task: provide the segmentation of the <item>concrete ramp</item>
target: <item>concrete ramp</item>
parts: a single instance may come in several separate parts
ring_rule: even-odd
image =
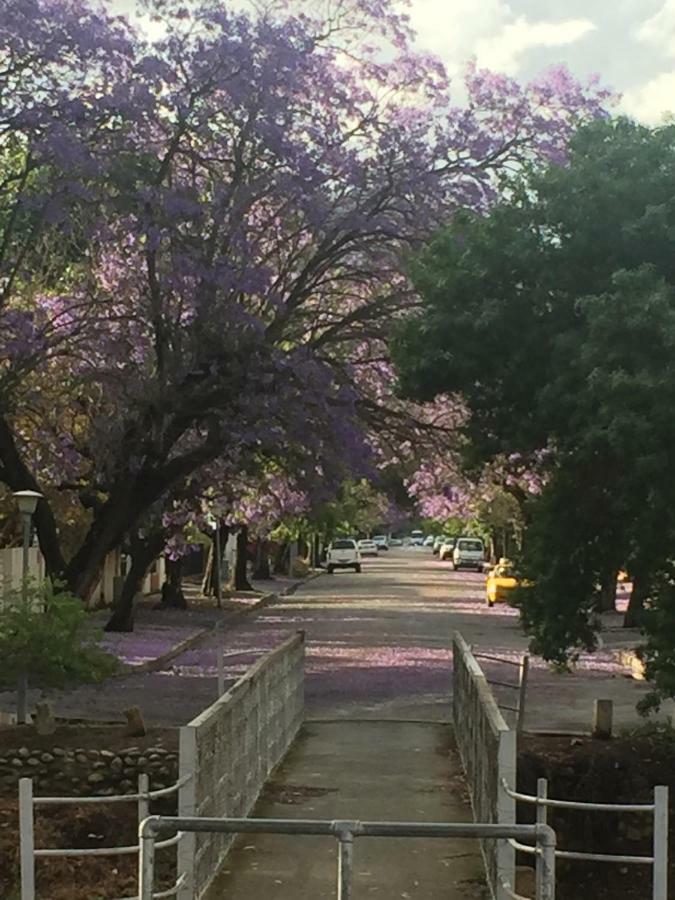
[[[306,723],[286,758],[267,786],[253,813],[253,817],[448,822],[472,822],[472,817],[461,768],[449,725],[415,722],[342,720]],[[476,841],[460,840],[397,838],[360,838],[355,841],[354,900],[405,898],[413,900],[481,900],[488,897],[479,847]],[[209,894],[209,900],[327,900],[336,896],[337,845],[333,838],[268,835],[250,835],[238,840]]]

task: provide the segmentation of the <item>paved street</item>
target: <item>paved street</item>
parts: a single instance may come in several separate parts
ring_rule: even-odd
[[[477,649],[516,660],[526,645],[514,611],[502,606],[489,610],[483,600],[484,576],[473,573],[455,573],[423,548],[394,550],[375,559],[365,560],[362,573],[340,572],[313,579],[292,595],[228,628],[209,634],[199,646],[180,655],[164,672],[120,676],[101,686],[87,686],[54,697],[57,714],[117,721],[126,707],[140,704],[149,722],[182,725],[216,698],[216,653],[224,649],[228,679],[235,680],[253,660],[297,629],[307,631],[307,714],[313,718],[352,717],[448,720],[450,716],[452,630],[458,629]],[[548,730],[583,730],[589,727],[595,697],[614,698],[618,724],[637,723],[634,706],[645,686],[625,678],[607,650],[583,660],[576,674],[561,676],[551,673],[541,660],[532,660],[527,727]],[[515,668],[489,669],[500,680],[514,679]],[[0,708],[13,709],[13,695],[0,695]]]

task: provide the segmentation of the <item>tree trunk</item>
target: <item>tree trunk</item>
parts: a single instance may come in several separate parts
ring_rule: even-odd
[[[248,551],[248,526],[242,525],[237,532],[236,541],[236,554],[234,570],[231,585],[233,590],[253,591],[253,587],[248,580],[247,573]]]
[[[253,576],[253,580],[269,580],[271,577],[270,562],[268,548],[268,542],[263,539],[259,539],[256,544],[255,562]]]
[[[157,557],[163,548],[166,540],[166,536],[163,531],[154,533],[145,539],[133,538],[131,542],[131,565],[127,572],[120,596],[114,605],[111,617],[105,627],[105,632],[132,632],[134,627],[134,601],[141,588],[143,580],[149,567]]]
[[[600,589],[598,595],[596,608],[597,612],[603,612],[614,611],[616,607],[616,594],[618,574],[618,567],[615,567],[601,574]]]
[[[645,602],[647,598],[648,590],[646,579],[636,576],[633,580],[633,585],[627,610],[624,617],[623,627],[628,628],[633,628],[640,627],[642,617],[645,607]]]
[[[182,589],[182,557],[175,560],[166,559],[165,563],[166,569],[166,579],[162,587],[161,608],[168,608],[187,609],[187,602]]]
[[[277,548],[274,558],[273,567],[273,571],[275,575],[282,574],[288,574],[288,570],[290,551],[290,546],[287,541],[283,541]]]
[[[40,491],[40,486],[23,460],[15,442],[10,426],[4,418],[0,416],[0,458],[4,482],[12,491],[27,490]],[[38,503],[33,517],[40,547],[48,575],[62,577],[65,569],[65,561],[62,554],[57,524],[50,505],[46,499],[42,499]]]
[[[230,531],[230,527],[224,524],[219,525],[220,532],[219,536],[220,554],[217,567],[215,564],[216,558],[216,546],[215,531],[211,538],[211,544],[210,546],[201,587],[203,596],[217,597],[217,581],[219,576],[222,584],[222,570],[224,553]]]

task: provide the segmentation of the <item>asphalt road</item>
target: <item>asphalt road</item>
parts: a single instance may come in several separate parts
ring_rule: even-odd
[[[182,725],[216,699],[216,654],[225,651],[228,680],[234,681],[255,659],[296,630],[303,629],[307,637],[307,672],[306,691],[308,716],[326,719],[344,717],[449,720],[451,716],[452,635],[456,629],[478,650],[516,661],[527,646],[514,611],[502,605],[489,610],[484,601],[484,575],[450,571],[450,564],[438,561],[426,548],[406,548],[365,560],[361,574],[342,571],[312,579],[295,593],[230,627],[207,637],[203,643],[174,660],[166,671],[119,676],[100,686],[86,686],[53,696],[56,714],[108,721],[121,720],[124,708],[140,704],[149,722],[164,725]],[[639,723],[633,707],[646,687],[625,677],[607,650],[582,660],[577,672],[562,676],[552,673],[542,660],[532,660],[526,726],[540,730],[589,730],[594,698],[613,698],[619,726]],[[485,663],[489,675],[505,682],[515,678],[516,668]],[[513,704],[514,691],[498,688],[500,703]],[[13,694],[0,695],[0,709],[13,710]]]

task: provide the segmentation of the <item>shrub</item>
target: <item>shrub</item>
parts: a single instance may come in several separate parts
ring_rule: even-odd
[[[78,598],[64,590],[61,585],[47,580],[40,585],[29,583],[25,601],[20,592],[12,592],[4,597],[3,606],[0,611],[0,687],[13,687],[19,678],[27,676],[31,687],[63,687],[73,683],[102,680],[116,669],[118,661],[99,646],[99,635],[90,625],[88,614]]]

